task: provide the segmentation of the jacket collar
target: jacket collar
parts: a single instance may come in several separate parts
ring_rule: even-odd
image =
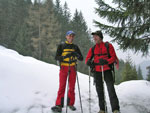
[[[101,45],[105,43],[103,42],[102,40],[101,42],[96,44],[97,45]]]
[[[67,44],[73,44],[71,43],[70,43],[67,41],[64,42]]]

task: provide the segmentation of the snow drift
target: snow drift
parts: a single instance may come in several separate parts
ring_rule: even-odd
[[[19,54],[15,51],[0,46],[0,113],[51,113],[50,107],[56,104],[55,103],[57,94],[59,78],[59,66],[42,62],[31,57],[23,56]],[[150,113],[150,82],[143,80],[138,81],[131,81],[122,83],[116,87],[115,85],[116,90],[120,103],[121,113]],[[80,85],[81,95],[84,113],[89,113],[89,77],[83,74],[78,72],[79,81]],[[97,96],[95,89],[95,86],[93,86],[93,79],[91,79],[91,92],[92,102],[91,100],[92,113],[97,113],[99,110]],[[74,112],[69,110],[68,113],[81,113],[77,85],[76,86],[76,101],[75,106],[77,107],[77,111]],[[110,102],[109,104],[108,93],[107,95],[107,99],[108,109],[109,113],[111,113]],[[65,107],[62,111],[65,113]],[[65,102],[66,105],[66,99]]]

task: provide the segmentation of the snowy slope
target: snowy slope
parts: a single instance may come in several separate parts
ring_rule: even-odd
[[[50,107],[54,105],[57,94],[59,78],[59,66],[54,65],[45,63],[35,59],[31,57],[27,57],[20,55],[15,51],[0,46],[0,113],[52,113]],[[128,81],[130,82],[125,82],[117,86],[115,86],[118,97],[120,101],[121,113],[150,113],[150,83],[146,81]],[[89,83],[89,77],[83,74],[79,73],[78,74],[80,85],[81,93],[83,108],[84,113],[89,113],[89,89],[88,91]],[[99,109],[98,105],[97,96],[95,89],[93,85],[93,80],[91,79],[92,100],[91,104],[92,108],[92,113],[97,113]],[[76,101],[75,106],[77,107],[77,111],[73,112],[68,109],[68,113],[81,113],[77,84],[76,86]],[[110,105],[107,94],[107,99],[108,109],[109,113],[111,113]],[[65,107],[62,112],[65,113]],[[66,104],[66,99],[65,102]]]

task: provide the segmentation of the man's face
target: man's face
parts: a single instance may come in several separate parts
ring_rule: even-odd
[[[96,42],[94,43],[99,43],[103,40],[97,35],[93,35],[93,40]]]
[[[69,35],[67,35],[66,38],[69,43],[72,43],[75,36],[76,35],[71,34]]]

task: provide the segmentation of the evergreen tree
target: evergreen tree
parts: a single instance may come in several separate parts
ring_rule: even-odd
[[[23,55],[28,55],[26,56],[32,55],[32,51],[31,40],[28,34],[29,31],[28,30],[27,24],[23,24],[21,28],[18,33],[15,43],[14,47],[16,51]]]
[[[41,25],[40,20],[40,6],[42,4],[37,2],[39,1],[35,0],[33,5],[31,5],[28,12],[29,12],[29,16],[27,20],[26,19],[27,25],[30,27],[28,28],[29,30],[28,34],[31,39],[31,45],[33,49],[32,51],[32,55],[30,55],[38,59],[42,58],[41,57],[41,48],[39,38],[40,40],[40,23]]]
[[[17,9],[16,13],[18,14],[18,17],[16,21],[18,22],[18,26],[14,29],[16,29],[16,34],[15,32],[16,36],[15,39],[14,46],[13,48],[21,54],[24,55],[31,55],[32,50],[30,49],[31,45],[31,40],[28,34],[28,30],[29,32],[28,27],[26,22],[26,18],[27,19],[29,15],[28,13],[28,9],[32,4],[31,0],[26,0],[28,1],[22,0],[17,0],[17,7],[16,11]]]
[[[0,31],[0,35],[2,46],[3,44],[10,48],[12,48],[14,43],[15,37],[17,32],[15,31],[18,29],[16,29],[18,25],[16,19],[17,21],[17,16],[18,16],[16,12],[17,10],[15,9],[19,8],[17,6],[17,1],[15,0],[0,0],[0,12],[1,10],[0,17],[1,28]]]
[[[54,9],[54,5],[52,1],[53,0],[47,0],[44,4],[42,8],[41,9],[42,13],[43,12],[41,16],[42,16],[42,22],[41,26],[42,24],[41,31],[41,38],[43,38],[42,41],[42,49],[46,49],[44,50],[42,50],[42,55],[43,55],[42,59],[45,61],[49,62],[50,61],[51,63],[55,63],[54,58],[57,46],[60,42],[60,37],[61,35],[59,22],[57,22],[57,20],[55,16]]]
[[[137,74],[138,72],[138,78],[139,80],[143,80],[143,77],[141,67],[139,65],[138,69]]]
[[[106,20],[111,24],[107,25],[106,25],[100,22],[96,21],[95,22],[96,25],[104,32],[110,35],[113,39],[113,41],[117,42],[121,49],[125,50],[130,49],[134,50],[136,52],[140,51],[144,54],[142,55],[148,55],[150,48],[149,50],[150,44],[150,1],[148,0],[113,0],[113,4],[114,3],[116,7],[113,7],[108,4],[105,3],[104,0],[96,0],[97,5],[100,7],[96,8],[96,13],[102,18]]]
[[[13,28],[12,22],[13,20],[13,16],[14,12],[13,11],[12,13],[13,9],[12,3],[13,5],[14,1],[4,0],[0,0],[0,44],[8,47],[11,41],[11,37],[10,34],[11,36],[11,31]]]
[[[128,54],[127,62],[126,60],[125,66],[122,73],[122,81],[135,80],[137,80],[137,73],[135,67],[132,66],[132,61],[129,55]]]
[[[60,25],[61,29],[60,28],[61,36],[60,37],[61,41],[64,41],[65,39],[66,32],[69,30],[71,30],[70,21],[71,21],[71,17],[70,8],[69,10],[68,6],[66,2],[65,3],[62,8],[62,5],[61,7],[60,0],[56,0],[55,7],[54,6],[55,14]]]
[[[71,15],[70,10],[68,7],[68,5],[66,1],[63,8],[63,16],[66,21],[66,22],[70,22]]]
[[[48,62],[55,63],[54,61],[54,57],[56,50],[56,46],[60,41],[60,33],[59,31],[60,27],[54,14],[53,4],[52,0],[48,0],[43,3],[45,4],[39,3],[38,4],[36,0],[34,4],[30,9],[28,23],[30,27],[30,33],[32,41],[32,45],[34,49],[33,54],[33,56],[41,60]]]
[[[70,30],[71,30],[71,24],[70,23],[71,19],[71,15],[69,7],[68,9],[68,5],[65,1],[65,3],[63,7],[63,17],[62,21],[63,25],[62,24],[63,30],[62,32],[64,33],[62,35],[64,36],[67,31]]]
[[[56,0],[55,2],[54,9],[58,15],[61,14],[62,15],[63,14],[62,9],[62,7],[60,3],[60,0]]]
[[[150,81],[150,66],[147,67],[148,72],[147,76],[147,80]]]
[[[136,70],[136,66],[134,65],[132,68],[132,72],[134,76],[134,80],[138,80],[138,74]]]
[[[28,3],[24,0],[0,0],[0,39],[1,37],[0,44],[1,44],[9,48],[17,50],[16,46],[19,46],[17,45],[16,45],[18,41],[18,39],[21,40],[18,38],[22,38],[20,37],[19,36],[20,32],[27,32],[22,30],[25,23],[25,20],[28,15],[28,7],[29,3],[27,4]],[[25,38],[25,37],[21,37],[23,38]]]

